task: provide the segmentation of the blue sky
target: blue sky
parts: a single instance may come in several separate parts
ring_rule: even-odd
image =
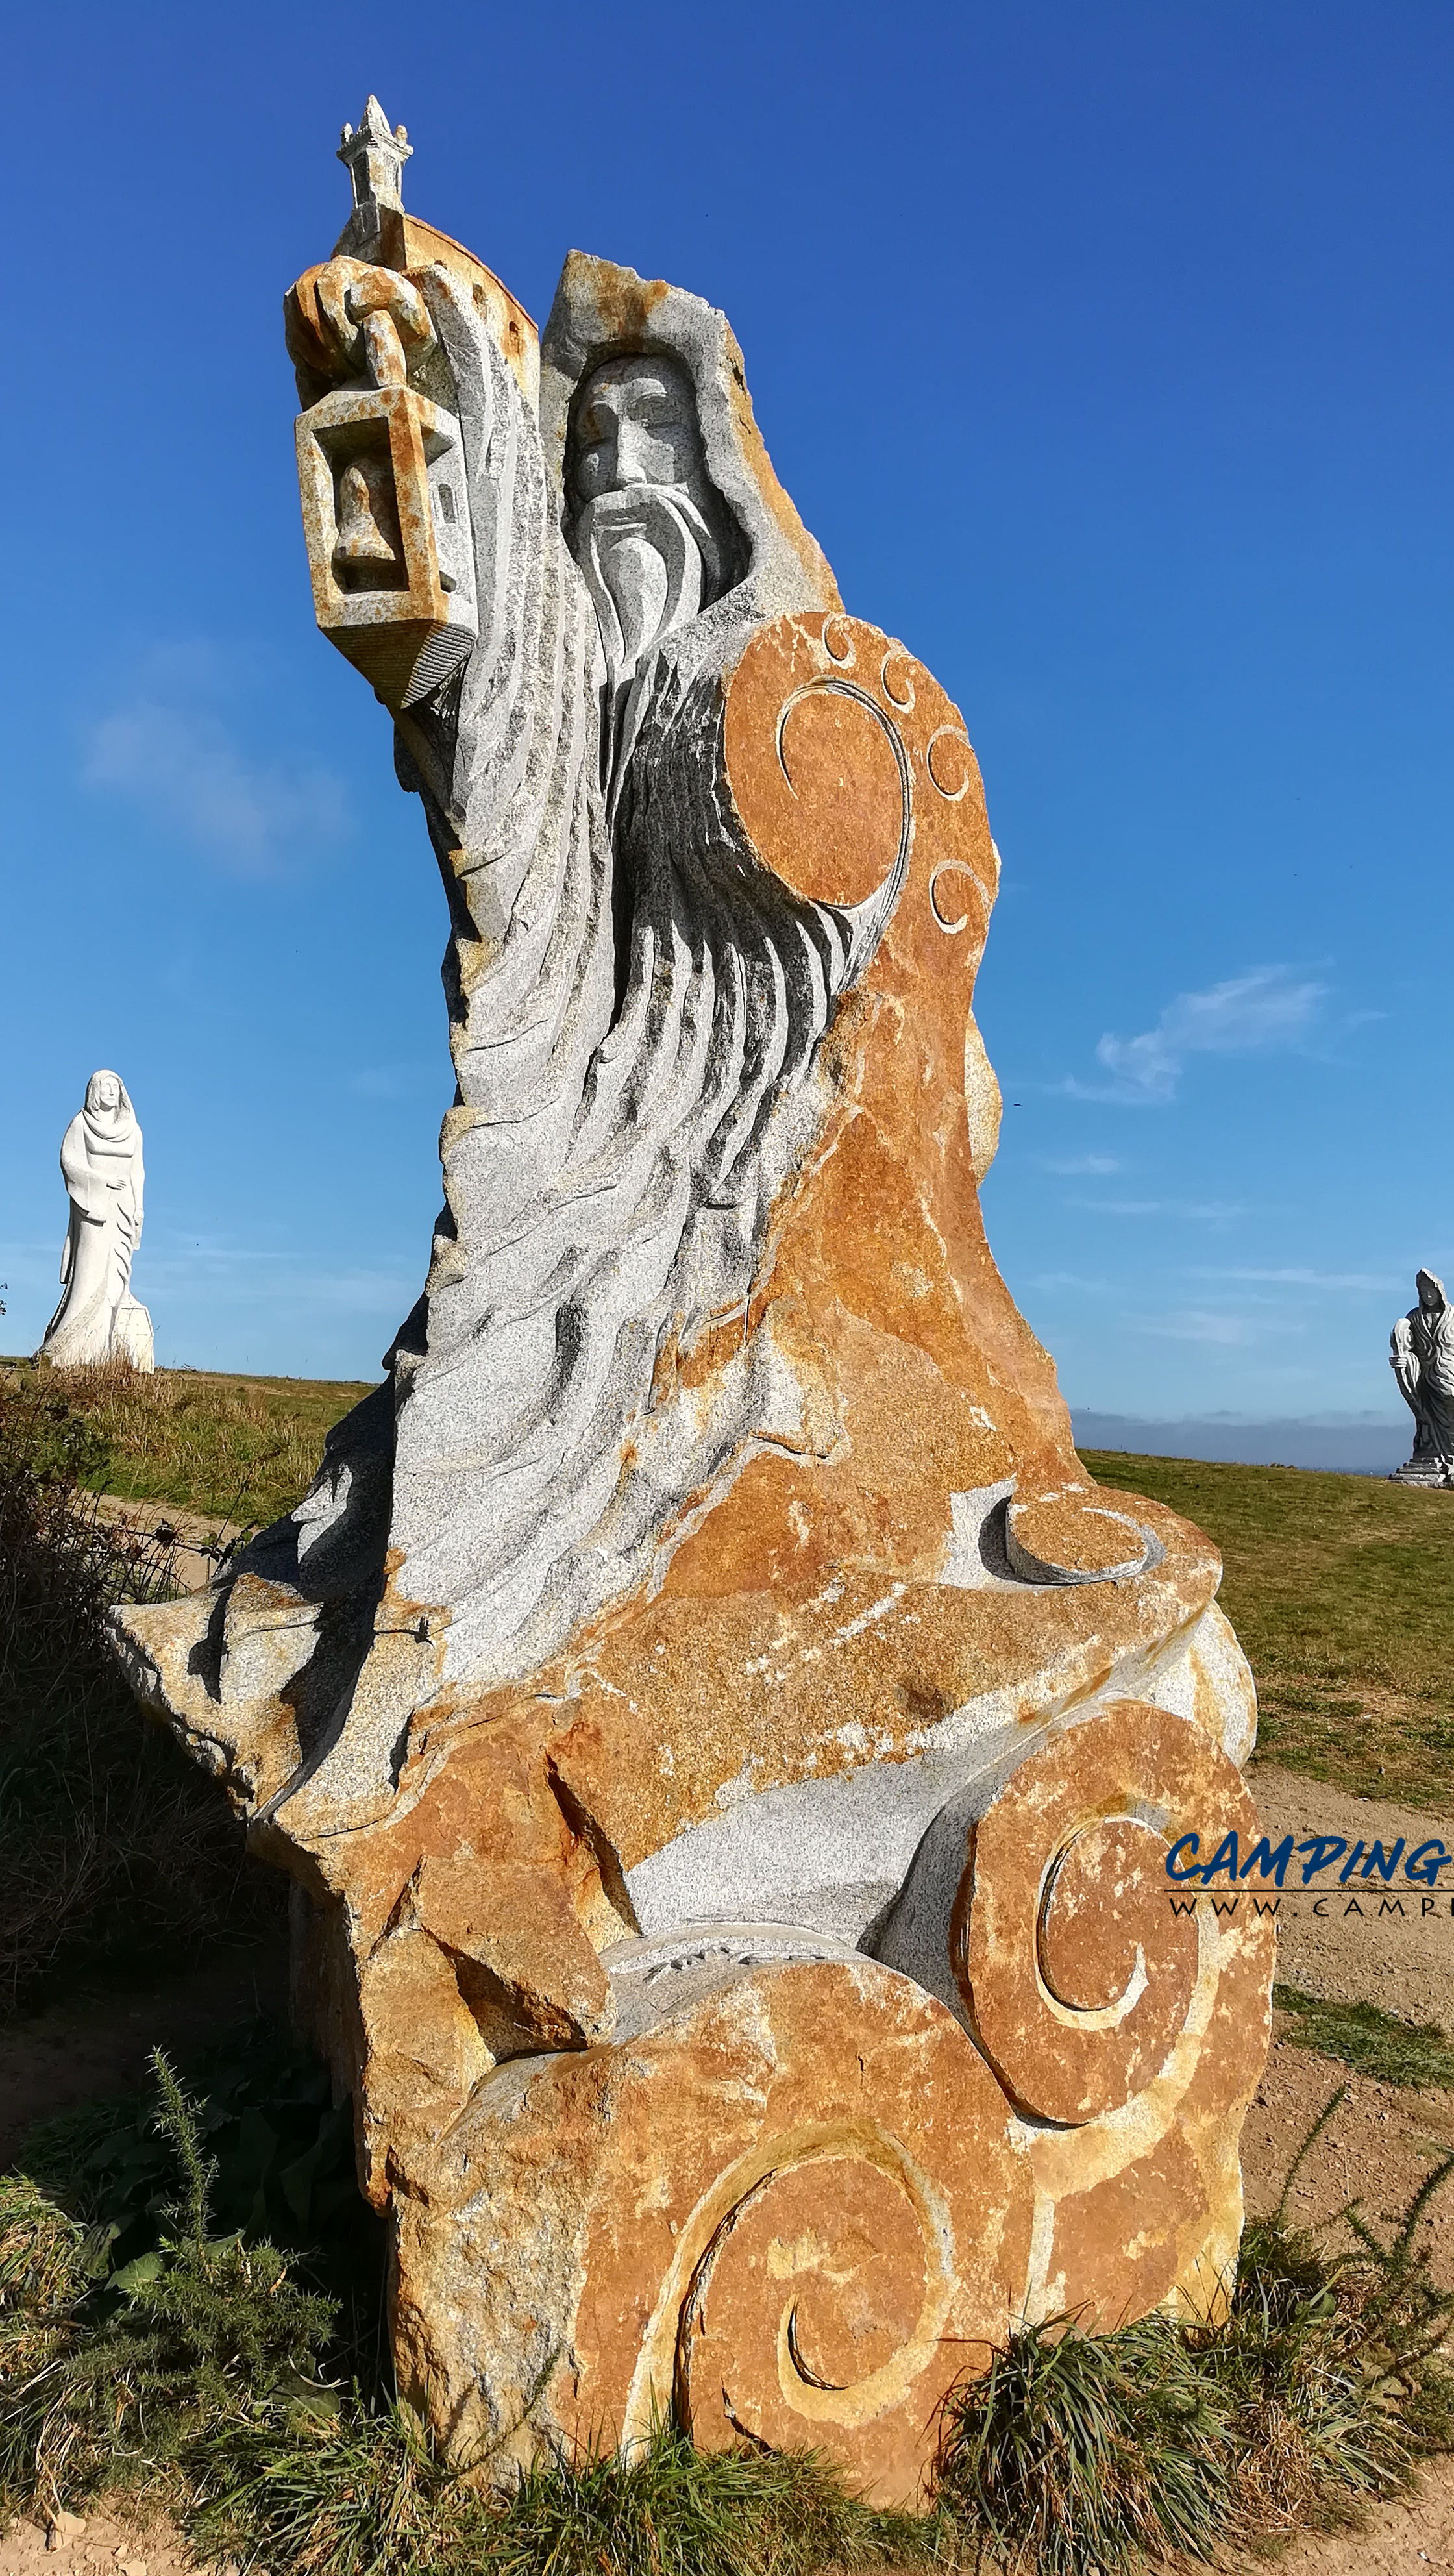
[[[349,198],[333,148],[371,87],[411,132],[407,201],[477,251],[541,319],[572,243],[702,291],[732,318],[770,451],[855,610],[904,637],[964,707],[1006,867],[978,997],[1008,1106],[985,1211],[1000,1264],[1077,1404],[1139,1415],[1399,1413],[1384,1351],[1419,1260],[1454,1271],[1449,1115],[1451,538],[1454,17],[1445,0],[1221,0],[691,9],[314,6],[187,9],[29,11],[10,31],[9,597],[1,647],[7,732],[0,1178],[1,1347],[32,1348],[49,1314],[65,1212],[58,1141],[94,1065],[121,1070],[147,1132],[148,1222],[136,1273],[163,1360],[301,1374],[368,1374],[419,1286],[438,1197],[436,1130],[451,1089],[438,970],[445,911],[417,807],[394,787],[387,720],[312,624],[294,476],[281,292],[333,243]]]

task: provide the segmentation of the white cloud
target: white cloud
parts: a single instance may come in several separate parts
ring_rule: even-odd
[[[1117,1158],[1096,1154],[1089,1154],[1064,1160],[1042,1159],[1042,1168],[1055,1175],[1063,1177],[1106,1177],[1118,1172],[1124,1167]]]
[[[1112,1280],[1089,1277],[1069,1271],[1048,1271],[1037,1275],[1032,1284],[1038,1292],[1052,1292],[1064,1290],[1101,1294],[1115,1293],[1121,1283]]]
[[[1140,1217],[1164,1213],[1163,1202],[1148,1200],[1116,1200],[1094,1199],[1077,1196],[1069,1199],[1067,1204],[1077,1209],[1106,1215]]]
[[[1241,1203],[1143,1200],[1114,1200],[1072,1197],[1065,1203],[1075,1209],[1109,1216],[1138,1218],[1154,1216],[1219,1225],[1240,1219],[1248,1212]],[[1232,1276],[1246,1274],[1216,1273],[1204,1275]]]
[[[407,1310],[418,1295],[419,1273],[396,1265],[358,1265],[334,1271],[311,1259],[306,1249],[258,1247],[215,1238],[191,1242],[147,1237],[138,1256],[138,1269],[155,1288],[193,1295],[223,1290],[228,1306],[260,1305],[271,1309],[290,1303],[372,1314]]]
[[[1319,1289],[1396,1293],[1401,1282],[1389,1275],[1322,1272],[1307,1268],[1276,1268],[1230,1267],[1217,1269],[1205,1268],[1191,1270],[1185,1275],[1207,1279],[1222,1279],[1239,1282],[1309,1287]]]
[[[288,773],[248,760],[218,716],[143,698],[106,716],[94,727],[88,742],[85,775],[88,785],[130,796],[219,858],[248,873],[267,873],[290,847],[334,841],[347,825],[347,795],[342,778],[322,767]]]
[[[1157,1318],[1136,1318],[1141,1330],[1158,1337],[1224,1346],[1244,1346],[1256,1338],[1256,1328],[1248,1319],[1230,1313],[1189,1310]]]
[[[1289,968],[1274,965],[1220,983],[1201,992],[1180,994],[1165,1007],[1155,1028],[1126,1040],[1110,1032],[1101,1037],[1095,1054],[1111,1081],[1096,1086],[1070,1077],[1062,1088],[1076,1097],[1127,1106],[1164,1105],[1174,1099],[1187,1056],[1197,1053],[1236,1055],[1265,1052],[1295,1044],[1309,1031],[1329,988],[1313,980],[1298,980]]]

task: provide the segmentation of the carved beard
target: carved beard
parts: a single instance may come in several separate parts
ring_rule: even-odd
[[[575,551],[594,601],[614,694],[634,675],[655,643],[693,620],[719,592],[722,566],[720,546],[700,505],[685,486],[636,485],[602,493],[586,503],[575,530]]]

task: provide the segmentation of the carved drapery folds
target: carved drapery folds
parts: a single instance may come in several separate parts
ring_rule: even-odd
[[[69,1123],[62,1141],[60,1162],[70,1201],[69,1227],[62,1249],[59,1274],[64,1293],[46,1329],[39,1357],[61,1367],[96,1366],[120,1358],[144,1373],[155,1368],[151,1316],[130,1291],[132,1265],[142,1232],[144,1184],[142,1133],[124,1084],[114,1070],[100,1069],[89,1078],[82,1108]]]
[[[445,983],[457,1094],[440,1135],[444,1193],[424,1292],[387,1357],[388,1382],[334,1431],[313,1490],[200,1600],[119,1613],[118,1640],[138,1690],[228,1787],[258,1848],[298,1881],[295,2002],[355,2100],[364,2186],[394,2217],[398,2367],[456,2457],[509,2464],[547,2441],[634,2437],[674,2407],[699,2441],[817,2442],[877,2495],[912,2495],[933,2455],[935,2405],[1021,2315],[1217,2306],[1240,2231],[1237,2137],[1266,2043],[1271,1926],[1170,1910],[1162,1856],[1177,1830],[1245,1829],[1254,1701],[1206,1541],[1159,1506],[1095,1489],[1077,1462],[1051,1362],[1014,1308],[986,1247],[977,1198],[1000,1108],[971,1005],[999,867],[961,714],[904,646],[852,615],[770,468],[727,324],[694,297],[572,253],[542,342],[498,280],[397,202],[403,144],[372,105],[349,156],[357,204],[337,254],[289,296],[305,524],[319,620],[395,713],[399,777],[421,800],[449,902]]]

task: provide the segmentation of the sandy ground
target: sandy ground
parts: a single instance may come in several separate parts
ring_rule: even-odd
[[[1454,1866],[1443,1870],[1438,1890],[1413,1885],[1404,1877],[1402,1859],[1392,1880],[1361,1876],[1361,1865],[1345,1886],[1337,1884],[1346,1855],[1305,1890],[1299,1884],[1304,1864],[1295,1856],[1285,1878],[1278,1919],[1281,1981],[1327,2000],[1374,2002],[1383,2010],[1416,2023],[1434,2022],[1454,2035]],[[1402,1836],[1409,1853],[1436,1837],[1454,1854],[1454,1810],[1447,1819],[1385,1803],[1357,1799],[1272,1765],[1254,1764],[1248,1778],[1266,1832],[1275,1846],[1289,1831],[1299,1843],[1315,1835],[1344,1837],[1350,1852],[1379,1840],[1387,1854]]]
[[[1291,2160],[1332,2092],[1346,2079],[1347,2096],[1291,2186],[1288,2216],[1336,2230],[1338,2213],[1355,2198],[1366,2220],[1385,2227],[1406,2204],[1434,2161],[1454,2149],[1454,2092],[1416,2094],[1354,2075],[1291,2041],[1295,2020],[1279,2016],[1271,2055],[1244,2131],[1243,2159],[1249,2214],[1267,2214],[1276,2206]],[[19,2135],[36,2117],[138,2081],[151,2044],[183,2051],[248,2012],[283,2009],[284,1964],[255,1954],[224,1959],[118,2003],[101,2000],[0,2032],[0,2163],[9,2159]],[[1434,2021],[1454,2034],[1454,1886],[1431,1916],[1406,1899],[1406,1915],[1345,1914],[1346,1889],[1321,1917],[1312,1913],[1312,1895],[1288,1886],[1279,1920],[1281,1980],[1332,2000],[1370,2000],[1413,2021]],[[1373,2508],[1353,2533],[1301,2535],[1272,2563],[1287,2576],[1454,2576],[1454,2459],[1431,2464],[1414,2495]],[[97,2513],[55,2532],[21,2520],[0,2536],[0,2576],[196,2576],[197,2563],[173,2526],[143,2508],[135,2524]],[[1251,1781],[1268,1833],[1342,1834],[1348,1841],[1454,1839],[1438,1818],[1346,1797],[1299,1776],[1259,1765]],[[1436,2278],[1454,2288],[1454,2181],[1425,2219],[1422,2235]]]
[[[102,1494],[93,1497],[97,1520],[154,1542],[170,1558],[170,1576],[182,1592],[202,1590],[214,1578],[219,1552],[240,1536],[239,1526],[218,1516],[198,1514],[167,1503]]]
[[[1245,2576],[1350,2576],[1454,2576],[1454,2461],[1439,2461],[1427,2474],[1416,2493],[1375,2509],[1357,2531],[1300,2535],[1274,2560],[1246,2561]],[[45,2530],[33,2522],[17,2521],[0,2539],[0,2569],[4,2576],[197,2576],[198,2563],[172,2524],[152,2518],[132,2527],[101,2513],[84,2519],[72,2538],[58,2535],[51,2547]],[[232,2576],[233,2561],[216,2576]]]
[[[1346,2086],[1344,2101],[1294,2176],[1286,2199],[1290,2223],[1326,2231],[1333,2242],[1353,2242],[1336,2229],[1337,2213],[1355,2201],[1364,2221],[1382,2233],[1399,2217],[1432,2166],[1454,2151],[1454,2092],[1417,2093],[1367,2079],[1295,2043],[1296,2018],[1278,2015],[1268,2065],[1243,2131],[1242,2156],[1248,2215],[1271,2216],[1280,2201],[1289,2168],[1332,2093]],[[1418,2239],[1440,2284],[1454,2290],[1454,2179],[1429,2204]]]
[[[198,2564],[181,2535],[168,2520],[143,2514],[135,2523],[125,2523],[108,2514],[97,2513],[87,2517],[65,2516],[49,2529],[28,2520],[15,2520],[0,2540],[0,2568],[6,2576],[193,2576]]]
[[[1454,2571],[1454,2461],[1442,2460],[1430,2467],[1416,2493],[1373,2510],[1360,2530],[1332,2535],[1302,2534],[1274,2561],[1247,2562],[1246,2575],[1270,2576],[1273,2568],[1283,2576],[1434,2576],[1435,2571]]]

